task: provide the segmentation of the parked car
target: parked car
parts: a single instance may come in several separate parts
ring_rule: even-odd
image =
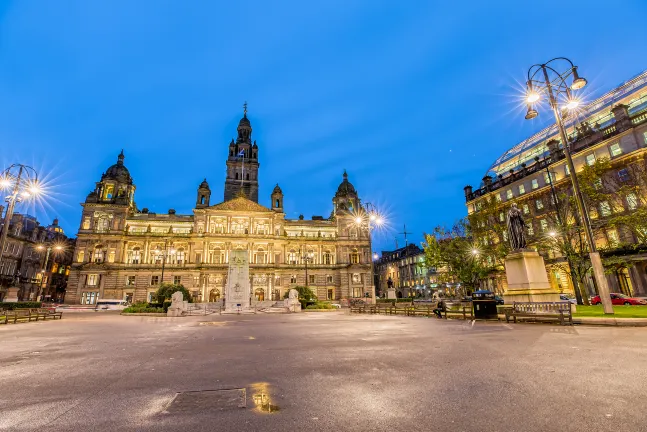
[[[610,295],[613,305],[647,305],[647,301],[643,299],[636,298],[630,297],[620,293],[611,293]],[[601,300],[599,294],[591,298],[591,304],[596,305],[601,304]]]
[[[499,305],[504,305],[504,300],[501,296],[495,295],[496,304]]]
[[[570,295],[566,294],[560,294],[560,300],[565,301],[567,301],[573,304],[576,304],[577,302],[576,298]]]

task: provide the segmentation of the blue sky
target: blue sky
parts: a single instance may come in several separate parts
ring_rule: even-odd
[[[260,150],[260,202],[269,206],[269,195],[276,182],[283,188],[287,217],[330,215],[332,198],[345,168],[363,200],[375,203],[389,216],[390,229],[378,235],[376,250],[393,249],[405,222],[416,244],[437,224],[448,224],[465,215],[463,185],[478,185],[484,173],[500,154],[551,120],[546,112],[534,122],[525,122],[519,102],[520,85],[529,66],[557,56],[569,56],[589,80],[592,98],[647,68],[644,55],[647,32],[647,1],[545,1],[528,6],[518,1],[323,1],[319,2],[275,1],[78,1],[32,2],[0,0],[0,162],[5,165],[15,162],[31,164],[50,180],[52,195],[45,206],[19,207],[46,221],[58,216],[68,235],[77,232],[82,201],[122,148],[137,187],[136,203],[153,211],[191,212],[198,184],[207,177],[216,203],[222,198],[228,142],[235,136],[244,100],[249,102],[249,115]]]

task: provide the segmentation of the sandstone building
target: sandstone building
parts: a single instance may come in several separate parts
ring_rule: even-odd
[[[222,203],[213,199],[211,187],[206,179],[197,187],[193,214],[181,215],[172,210],[165,214],[153,213],[135,203],[136,184],[124,162],[123,150],[115,164],[107,169],[85,200],[68,288],[65,299],[66,303],[94,304],[98,298],[147,301],[162,282],[181,283],[192,293],[195,302],[211,302],[221,300],[224,293],[230,250],[245,250],[249,252],[250,273],[253,301],[281,300],[285,292],[296,285],[308,285],[321,300],[343,301],[374,296],[371,278],[371,245],[366,223],[357,223],[356,219],[365,215],[359,195],[344,172],[342,181],[333,197],[330,217],[287,219],[283,206],[283,192],[277,184],[268,198],[269,207],[258,203],[260,148],[252,138],[252,129],[246,110],[237,128],[238,137],[228,145],[227,170]]]

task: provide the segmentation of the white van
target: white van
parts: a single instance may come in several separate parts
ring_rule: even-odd
[[[126,300],[110,299],[99,299],[96,304],[95,311],[118,310],[122,310],[129,306],[129,304]]]

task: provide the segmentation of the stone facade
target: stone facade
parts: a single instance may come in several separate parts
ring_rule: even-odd
[[[410,244],[405,247],[390,251],[382,251],[381,257],[375,262],[374,270],[377,290],[380,297],[386,297],[389,286],[395,290],[397,298],[409,297],[424,298],[432,296],[434,291],[445,291],[448,287],[444,284],[439,283],[436,269],[426,267],[424,251],[414,244]]]
[[[35,300],[40,292],[47,300],[59,300],[63,298],[71,263],[72,252],[74,248],[74,241],[67,238],[56,220],[49,226],[41,226],[35,217],[29,215],[14,213],[9,226],[7,240],[0,264],[0,302],[6,297],[10,287],[19,288],[16,294],[19,301]],[[4,208],[0,205],[0,215]],[[0,230],[4,224],[0,220]],[[47,257],[47,248],[51,249]]]
[[[225,292],[229,255],[231,250],[245,250],[249,254],[252,300],[281,300],[289,289],[298,285],[307,285],[323,300],[341,301],[375,296],[371,278],[371,247],[367,227],[355,225],[355,218],[364,211],[356,190],[349,181],[346,172],[333,200],[333,210],[329,218],[313,216],[311,220],[286,218],[283,208],[283,193],[278,185],[272,190],[270,207],[258,204],[258,146],[251,141],[251,125],[245,113],[238,127],[238,139],[229,145],[223,202],[211,205],[211,189],[206,179],[199,185],[193,215],[180,215],[171,210],[166,214],[156,214],[135,205],[135,185],[125,164],[123,152],[119,155],[117,163],[108,169],[84,203],[72,269],[66,297],[66,303],[92,304],[99,298],[113,298],[147,302],[161,282],[182,283],[192,294],[195,302],[221,301]]]

